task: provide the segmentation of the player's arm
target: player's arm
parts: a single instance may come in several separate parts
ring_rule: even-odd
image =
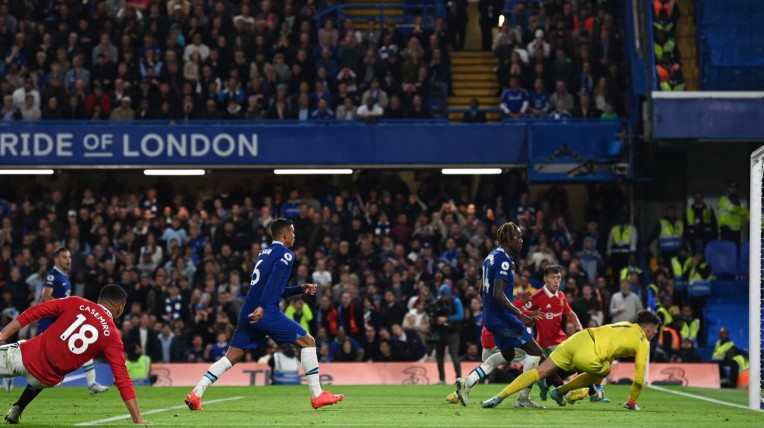
[[[46,302],[55,299],[52,295],[54,287],[52,281],[46,281],[44,284],[40,298],[40,302]]]
[[[144,420],[141,415],[132,381],[128,374],[121,340],[115,340],[104,350],[104,354],[111,368],[117,388],[129,412],[134,423],[139,424],[145,424],[149,422]]]
[[[14,335],[17,331],[35,320],[43,318],[57,317],[64,312],[66,299],[54,299],[50,301],[38,304],[28,309],[7,325],[0,332],[0,341],[5,341]]]
[[[574,326],[574,330],[577,332],[583,330],[582,323],[581,325],[580,321],[575,312],[571,311],[566,314],[567,322],[571,322]]]
[[[646,368],[649,355],[649,342],[645,340],[639,344],[635,358],[635,370],[634,377],[627,405],[636,406],[636,402],[640,395],[645,381]]]
[[[566,316],[568,322],[572,323],[576,332],[583,330],[582,323],[581,325],[580,320],[575,312],[571,308],[567,299],[568,298],[564,298],[563,310],[562,311]]]
[[[527,326],[532,326],[533,322],[532,319],[524,314],[508,300],[505,294],[505,291],[507,284],[505,280],[496,278],[494,281],[493,294],[493,299],[501,305],[505,309],[514,315]]]
[[[281,298],[288,298],[299,294],[314,295],[317,288],[317,284],[306,283],[298,286],[286,287],[282,293]]]

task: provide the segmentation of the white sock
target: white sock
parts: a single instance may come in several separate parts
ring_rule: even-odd
[[[232,363],[224,356],[212,365],[201,379],[193,391],[200,397],[204,394],[205,390],[210,386],[221,376],[232,367]]]
[[[301,348],[301,363],[312,397],[317,397],[323,392],[320,384],[318,364],[317,352],[315,347]]]
[[[539,364],[540,358],[539,356],[534,356],[526,355],[522,361],[523,371],[524,373],[536,368]],[[532,386],[524,389],[520,393],[520,398],[526,399],[530,397],[529,396],[531,391]]]
[[[96,376],[94,362],[92,358],[82,366],[84,371],[87,382],[88,388],[96,383]]]
[[[467,386],[471,388],[474,385],[481,380],[486,377],[499,366],[506,363],[506,361],[501,353],[496,353],[487,359],[479,366],[470,373],[466,379]]]

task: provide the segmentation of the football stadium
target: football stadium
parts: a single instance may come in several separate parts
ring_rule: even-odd
[[[26,426],[239,426],[440,427],[444,426],[757,427],[764,425],[762,234],[764,227],[764,0],[5,0],[0,2],[0,92],[0,404],[5,423]]]

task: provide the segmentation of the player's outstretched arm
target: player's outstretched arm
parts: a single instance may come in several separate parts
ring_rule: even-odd
[[[0,342],[5,342],[8,338],[13,336],[22,326],[17,319],[14,319],[0,331]]]
[[[47,302],[38,304],[28,309],[7,325],[0,332],[0,341],[7,341],[7,339],[13,336],[18,330],[35,320],[42,318],[59,316],[65,308],[62,302],[65,299],[55,299]]]
[[[137,424],[149,424],[150,422],[142,418],[138,405],[136,397],[125,401],[125,404],[131,416],[133,422]]]

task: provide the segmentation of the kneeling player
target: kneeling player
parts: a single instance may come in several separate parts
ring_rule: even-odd
[[[636,403],[644,384],[645,372],[649,354],[649,341],[657,334],[661,319],[649,310],[638,312],[636,323],[622,322],[595,328],[589,328],[575,334],[563,343],[537,368],[522,374],[496,396],[482,403],[483,408],[492,408],[498,406],[505,398],[560,370],[577,370],[580,374],[572,380],[559,388],[551,391],[550,395],[561,407],[566,404],[564,396],[567,392],[586,387],[597,382],[608,375],[613,360],[635,357],[635,370],[634,379],[628,401],[623,406],[631,410],[639,410]]]
[[[132,382],[127,372],[122,339],[113,319],[123,314],[127,295],[124,289],[117,285],[106,285],[101,291],[97,304],[79,297],[68,297],[40,303],[27,310],[0,331],[0,341],[6,340],[32,321],[43,318],[57,318],[43,334],[29,340],[0,346],[0,377],[24,376],[29,383],[18,401],[12,405],[5,417],[7,423],[17,423],[26,406],[44,389],[56,386],[64,379],[65,375],[81,367],[86,362],[101,354],[105,356],[112,370],[117,386],[134,423],[142,424],[149,423],[141,417]]]

